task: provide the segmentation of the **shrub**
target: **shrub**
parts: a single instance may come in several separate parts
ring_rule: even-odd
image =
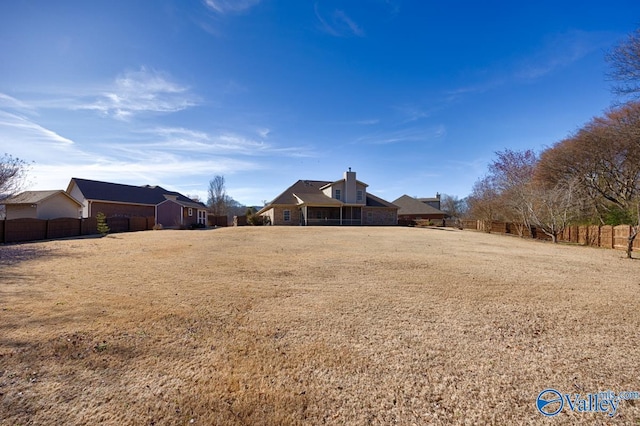
[[[99,212],[96,214],[97,226],[97,231],[103,236],[105,236],[110,230],[106,222],[106,217],[103,212]]]
[[[255,209],[251,208],[248,208],[246,212],[247,224],[254,226],[270,225],[270,221],[269,217],[265,217],[263,216],[257,215]]]
[[[253,214],[249,216],[247,216],[247,223],[253,226],[262,226],[264,223],[262,216],[261,216]]]

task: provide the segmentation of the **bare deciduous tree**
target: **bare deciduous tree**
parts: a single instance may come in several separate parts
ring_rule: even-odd
[[[466,203],[466,199],[461,199],[454,195],[442,194],[440,201],[440,210],[446,213],[450,218],[455,219],[459,219],[463,217],[466,213],[467,207]]]
[[[0,159],[0,201],[14,195],[21,190],[28,170],[28,164],[23,160],[12,156],[8,154],[4,154]]]
[[[481,219],[485,222],[485,231],[490,232],[490,222],[499,218],[499,195],[494,182],[491,176],[485,176],[474,184],[472,191],[468,198],[469,212],[471,216]]]
[[[619,82],[612,87],[614,94],[625,96],[631,95],[637,98],[640,96],[640,29],[637,30],[620,43],[606,55],[606,59],[610,64],[612,69],[608,74],[609,79]]]
[[[207,204],[211,209],[214,215],[218,216],[222,216],[227,214],[226,202],[227,194],[226,196],[225,180],[224,176],[220,175],[216,175],[209,183],[208,194],[208,199]]]
[[[526,200],[525,205],[528,211],[527,214],[532,225],[543,232],[551,238],[553,243],[558,243],[558,235],[562,233],[567,226],[574,220],[578,211],[579,200],[576,196],[577,179],[569,179],[571,180],[558,182],[552,187],[544,187],[543,185],[535,183],[529,186],[529,194]]]
[[[581,194],[587,195],[601,223],[617,225],[621,217],[630,222],[633,228],[628,241],[627,256],[631,257],[632,246],[640,227],[637,211],[640,200],[640,103],[632,102],[612,110],[603,117],[595,118],[571,137],[562,141],[543,153],[538,170],[538,177],[549,186],[558,182],[576,180]]]
[[[524,229],[531,231],[530,211],[526,206],[532,194],[531,189],[531,183],[538,160],[537,156],[532,150],[516,151],[506,149],[495,153],[498,157],[489,166],[489,170],[500,196],[500,202],[505,218],[515,223],[520,236],[524,236]]]

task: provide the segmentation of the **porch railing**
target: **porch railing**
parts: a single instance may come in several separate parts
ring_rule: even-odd
[[[340,219],[307,219],[307,225],[312,226],[319,226],[323,225],[330,226],[341,226],[339,225],[347,226],[351,226],[362,225],[362,219],[342,219],[342,223]]]

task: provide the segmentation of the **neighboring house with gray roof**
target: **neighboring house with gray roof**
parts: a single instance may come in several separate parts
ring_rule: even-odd
[[[335,181],[299,180],[292,185],[259,211],[256,214],[269,218],[271,225],[397,225],[397,206],[367,192],[368,185],[356,179],[356,173],[349,170],[344,175],[343,179]]]
[[[5,217],[7,220],[24,218],[39,219],[74,218],[79,218],[81,211],[81,203],[62,190],[43,190],[41,191],[26,191],[2,201],[5,206]]]
[[[439,210],[441,209],[441,197],[440,193],[436,193],[436,196],[434,197],[421,198],[417,198],[418,200],[431,206]]]
[[[66,190],[69,194],[80,201],[82,206],[82,217],[95,217],[99,211],[109,217],[117,216],[126,217],[154,217],[156,224],[160,224],[164,227],[173,227],[206,224],[207,216],[207,208],[203,203],[195,201],[177,192],[167,190],[159,186],[137,186],[76,178],[72,178]]]
[[[415,198],[407,195],[403,195],[392,202],[399,207],[398,212],[398,216],[399,220],[417,220],[421,219],[434,220],[442,220],[446,218],[446,213],[434,207],[432,204],[436,199],[439,204],[439,196],[435,199]]]

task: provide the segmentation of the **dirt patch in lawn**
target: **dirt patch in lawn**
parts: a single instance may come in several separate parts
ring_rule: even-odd
[[[550,422],[535,409],[537,395],[546,388],[583,395],[603,391],[640,391],[640,263],[623,258],[624,252],[552,244],[473,232],[406,228],[318,228],[246,227],[199,231],[153,231],[112,235],[104,238],[56,241],[0,247],[0,259],[10,259],[0,263],[0,424],[82,424],[100,422],[111,424],[543,424],[635,424],[640,421],[640,401],[622,401],[613,419],[602,413],[578,413],[566,407]]]

